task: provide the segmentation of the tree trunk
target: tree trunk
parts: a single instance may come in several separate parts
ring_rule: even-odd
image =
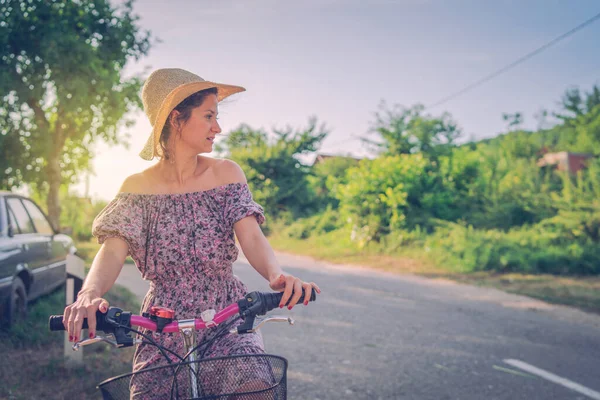
[[[59,194],[61,181],[61,171],[58,153],[54,152],[53,153],[48,161],[47,172],[49,188],[47,203],[48,214],[51,224],[58,230],[60,230],[60,215],[61,211]]]
[[[51,136],[52,138],[51,145],[52,147],[49,153],[47,161],[48,162],[46,171],[48,179],[49,189],[47,201],[48,216],[56,230],[60,231],[60,216],[61,212],[60,201],[60,187],[62,179],[62,172],[60,164],[60,160],[66,139],[66,133],[62,123],[61,112],[60,108],[57,113],[57,118],[54,131]]]

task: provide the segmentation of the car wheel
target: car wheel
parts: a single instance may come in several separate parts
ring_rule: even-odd
[[[25,286],[23,282],[18,276],[13,281],[10,295],[8,299],[6,320],[9,328],[17,322],[26,318],[27,312],[27,294]]]

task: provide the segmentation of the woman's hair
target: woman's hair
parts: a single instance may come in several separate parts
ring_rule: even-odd
[[[212,94],[217,95],[218,91],[217,88],[210,88],[195,93],[189,96],[177,105],[174,109],[180,113],[177,118],[177,122],[184,124],[190,119],[192,110],[202,105],[207,96]],[[172,155],[168,151],[167,145],[171,135],[171,125],[170,120],[172,115],[171,113],[167,121],[164,125],[159,139],[159,143],[162,150],[163,158],[169,160]]]

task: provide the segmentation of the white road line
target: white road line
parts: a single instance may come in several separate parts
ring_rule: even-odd
[[[504,360],[504,362],[512,366],[543,378],[552,382],[558,384],[587,396],[595,400],[600,400],[600,392],[595,391],[579,384],[546,371],[531,365],[519,360],[509,359]]]

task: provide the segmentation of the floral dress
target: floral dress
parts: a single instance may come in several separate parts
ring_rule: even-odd
[[[141,307],[141,312],[147,312],[151,306],[162,306],[175,310],[175,319],[186,319],[199,318],[202,311],[212,309],[219,311],[243,297],[247,292],[246,286],[233,274],[232,265],[238,256],[233,229],[234,222],[253,214],[261,225],[265,221],[262,207],[254,202],[247,183],[233,183],[202,191],[178,194],[147,194],[119,193],[101,212],[96,218],[93,225],[93,234],[101,244],[109,237],[118,237],[126,241],[129,247],[128,254],[133,258],[143,278],[150,281],[150,287]],[[209,358],[237,354],[264,354],[263,340],[259,333],[239,335],[227,335],[214,342],[205,357]],[[162,376],[143,373],[131,380],[131,396],[138,399],[170,398],[171,381]],[[156,347],[142,343],[135,349],[133,372],[169,363]],[[181,355],[185,354],[182,336],[178,333],[164,333],[152,337],[160,344]],[[197,343],[213,333],[212,329],[197,332]]]

